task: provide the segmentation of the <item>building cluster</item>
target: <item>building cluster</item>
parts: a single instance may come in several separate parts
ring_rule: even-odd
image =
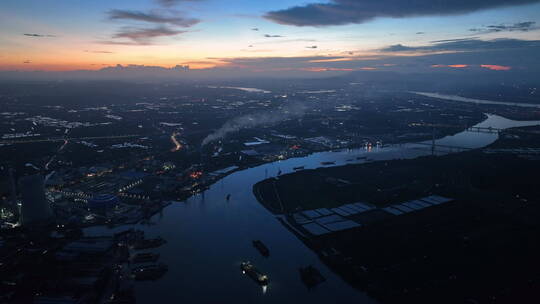
[[[72,192],[62,192],[63,184],[46,185],[45,176],[38,172],[27,173],[18,179],[16,184],[12,178],[12,186],[20,195],[14,193],[2,198],[1,214],[2,230],[0,237],[0,303],[134,303],[132,288],[132,280],[151,280],[161,277],[167,270],[167,266],[154,263],[159,256],[150,252],[138,252],[163,245],[165,241],[161,238],[145,240],[143,231],[128,230],[113,236],[84,236],[82,228],[89,225],[104,224],[136,223],[146,216],[145,212],[159,210],[164,206],[161,202],[150,205],[131,202],[114,194],[107,194],[111,188],[119,192],[128,192],[141,183],[146,175],[134,172],[121,172],[115,178],[111,178],[112,172],[92,176],[80,175],[84,181],[67,183]],[[8,170],[11,176],[14,171]]]
[[[78,232],[61,233],[41,228],[39,231],[25,230],[12,231],[0,237],[0,268],[2,280],[0,284],[0,303],[135,303],[133,284],[135,280],[153,280],[165,275],[167,268],[164,264],[155,264],[160,255],[149,252],[140,252],[163,245],[165,241],[161,239],[145,239],[143,231],[125,230],[114,235],[100,236],[85,236]]]

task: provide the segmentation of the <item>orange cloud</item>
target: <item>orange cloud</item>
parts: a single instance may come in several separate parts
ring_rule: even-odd
[[[492,65],[488,65],[482,64],[484,65],[479,65],[483,68],[486,68],[491,70],[502,71],[506,71],[511,69],[511,67],[510,66]]]
[[[354,69],[348,68],[327,68],[321,67],[323,68],[315,67],[312,67],[308,68],[303,68],[299,70],[314,72],[319,72],[336,71],[354,71]]]
[[[314,63],[320,63],[333,62],[350,61],[355,60],[355,58],[349,57],[345,57],[341,58],[336,58],[326,59],[310,60],[307,62]]]
[[[181,64],[183,65],[187,65],[192,69],[209,69],[219,67],[223,67],[228,66],[231,64],[230,63],[220,60],[202,60],[196,61],[198,60],[194,61],[186,61]]]
[[[370,67],[350,68],[342,68],[322,67],[306,67],[308,68],[290,69],[288,70],[297,70],[313,72],[319,72],[338,71],[349,72],[362,70],[367,71],[376,70],[378,69],[374,67]]]
[[[509,66],[493,65],[489,65],[484,64],[480,65],[480,67],[485,68],[492,70],[499,71],[506,71],[511,69],[511,67]],[[434,64],[436,65],[431,65],[432,68],[447,68],[445,67],[454,68],[466,68],[470,66],[471,65],[463,64],[446,65],[440,64]]]
[[[377,60],[381,58],[380,56],[375,56],[372,54],[366,54],[362,55],[352,56],[323,59],[316,59],[310,60],[307,62],[312,63],[319,63],[338,62],[354,61],[367,60]]]
[[[455,68],[466,68],[470,65],[464,64],[456,64],[450,65],[434,64],[436,65],[431,65],[431,67],[436,68],[446,67]]]

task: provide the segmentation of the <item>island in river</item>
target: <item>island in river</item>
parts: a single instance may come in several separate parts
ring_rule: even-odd
[[[268,210],[281,216],[282,222],[308,246],[317,253],[323,262],[353,285],[384,303],[531,303],[539,300],[540,264],[537,257],[540,253],[539,233],[540,201],[540,183],[536,177],[540,170],[539,127],[506,130],[495,143],[483,149],[434,157],[426,156],[414,159],[392,160],[300,171],[261,181],[254,186],[254,194]]]

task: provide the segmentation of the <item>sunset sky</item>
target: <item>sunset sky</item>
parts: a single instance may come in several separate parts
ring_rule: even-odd
[[[420,0],[411,8],[408,1],[388,0],[375,1],[361,0],[335,0],[331,1],[303,0],[275,0],[269,1],[247,0],[117,0],[113,1],[91,0],[2,0],[0,4],[0,70],[43,70],[47,71],[94,70],[119,64],[171,67],[178,65],[189,65],[191,69],[230,67],[258,70],[272,69],[277,70],[297,69],[311,71],[384,69],[410,63],[411,58],[427,56],[440,56],[424,65],[428,68],[465,68],[472,66],[500,71],[517,67],[526,68],[531,62],[518,62],[511,51],[496,55],[492,50],[518,50],[522,53],[539,49],[540,31],[540,2],[535,0],[506,1],[502,0],[440,1]],[[490,57],[479,53],[490,50]],[[535,56],[534,63],[539,61],[537,52]]]

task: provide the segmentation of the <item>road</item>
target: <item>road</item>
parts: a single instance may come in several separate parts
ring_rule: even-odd
[[[0,144],[8,145],[17,144],[31,143],[48,142],[66,141],[77,140],[88,140],[111,139],[116,139],[129,138],[138,137],[142,135],[119,135],[117,136],[102,136],[90,137],[68,138],[64,137],[52,138],[37,139],[29,140],[20,140],[0,141]]]
[[[170,138],[173,143],[176,146],[171,149],[171,152],[175,152],[180,150],[182,148],[182,144],[176,139],[176,136],[179,134],[175,132],[173,132]]]

